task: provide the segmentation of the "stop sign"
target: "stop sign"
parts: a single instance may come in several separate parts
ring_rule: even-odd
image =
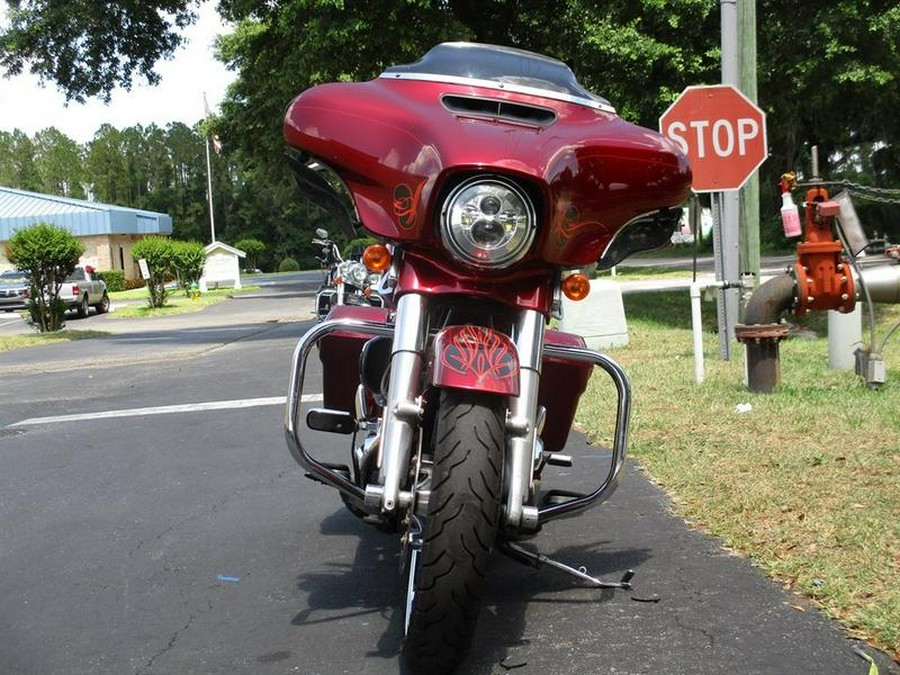
[[[660,118],[660,131],[676,143],[689,158],[693,174],[693,189],[697,192],[711,192],[739,189],[767,157],[765,114],[738,90],[730,85],[688,87]]]

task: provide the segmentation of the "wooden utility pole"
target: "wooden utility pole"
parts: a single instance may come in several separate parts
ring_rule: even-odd
[[[742,277],[749,274],[753,275],[754,283],[758,285],[760,272],[759,178],[757,170],[749,179],[740,192],[740,273]],[[737,6],[738,10],[739,89],[753,102],[757,104],[757,50],[756,27],[756,0],[738,0]]]

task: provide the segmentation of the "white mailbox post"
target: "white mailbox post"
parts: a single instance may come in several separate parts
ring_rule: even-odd
[[[245,252],[220,242],[214,242],[204,248],[206,258],[203,273],[199,284],[201,292],[207,292],[209,285],[221,283],[231,285],[236,289],[241,289],[240,272],[240,259],[246,256]]]

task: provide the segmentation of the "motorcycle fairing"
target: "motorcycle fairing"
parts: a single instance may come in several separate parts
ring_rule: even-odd
[[[434,340],[434,352],[432,382],[434,386],[514,396],[519,396],[519,362],[515,344],[505,335],[484,326],[466,324],[446,327],[438,332]]]
[[[535,244],[520,266],[535,260],[565,268],[596,262],[622,225],[643,214],[680,204],[689,195],[691,174],[687,160],[676,145],[657,132],[627,123],[608,109],[552,90],[553,82],[543,87],[516,87],[477,78],[438,76],[415,72],[389,72],[370,82],[324,84],[301,93],[292,103],[286,114],[285,134],[288,145],[319,158],[339,175],[353,196],[363,225],[375,235],[398,242],[434,248],[434,222],[444,194],[457,181],[488,168],[520,182],[536,196],[540,225]],[[505,103],[551,110],[555,119],[531,122],[526,118],[484,114],[477,108],[458,110],[444,103],[448,96],[485,102],[500,110]],[[522,73],[531,67],[527,56],[513,53],[510,61],[520,61]],[[457,59],[466,57],[466,47],[456,47],[453,52]]]

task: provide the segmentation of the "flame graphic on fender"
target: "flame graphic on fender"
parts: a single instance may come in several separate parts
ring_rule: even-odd
[[[435,365],[434,381],[438,385],[518,395],[518,356],[514,345],[509,338],[488,328],[474,325],[451,326],[443,330],[436,340],[436,350],[438,354]]]

